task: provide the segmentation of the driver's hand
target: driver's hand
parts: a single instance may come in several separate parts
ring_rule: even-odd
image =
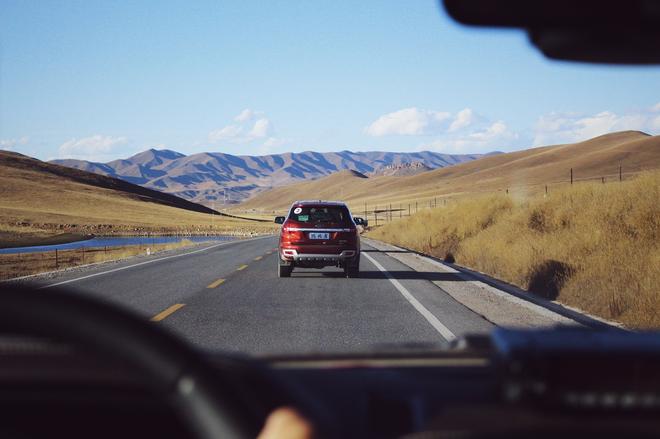
[[[275,410],[269,415],[262,430],[257,439],[312,439],[314,436],[313,428],[310,422],[307,420],[293,408],[283,407]]]

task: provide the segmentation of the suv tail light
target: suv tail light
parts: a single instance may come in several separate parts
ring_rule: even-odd
[[[282,230],[283,238],[284,238],[289,241],[298,241],[303,239],[304,238],[303,233],[290,227],[283,227]]]

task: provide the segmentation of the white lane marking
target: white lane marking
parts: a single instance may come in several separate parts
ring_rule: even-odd
[[[174,255],[159,258],[113,269],[80,277],[51,284],[38,288],[41,289],[46,289],[57,286],[84,280],[90,278],[124,270],[160,261],[179,257],[186,256],[205,251],[218,247],[235,243],[246,242],[271,237],[266,235],[265,237],[261,237],[244,240],[230,241],[221,243],[190,252]]]
[[[450,341],[454,340],[457,337],[444,325],[425,307],[404,287],[379,263],[371,256],[365,252],[360,253],[371,261],[389,280],[394,286],[413,307],[424,317],[445,340]]]

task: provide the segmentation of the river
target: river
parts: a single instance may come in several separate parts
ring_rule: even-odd
[[[188,240],[194,242],[227,241],[236,239],[234,236],[219,236],[134,236],[112,237],[95,237],[91,239],[60,244],[23,247],[10,248],[0,249],[0,254],[10,254],[23,253],[44,252],[58,250],[76,249],[80,248],[126,246],[131,245],[147,245],[173,243],[179,242],[183,240]]]

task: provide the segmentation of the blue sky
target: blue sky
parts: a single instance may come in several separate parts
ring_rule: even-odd
[[[522,149],[535,145],[573,141],[623,129],[638,129],[660,135],[660,67],[611,67],[547,61],[531,46],[522,32],[475,30],[454,25],[434,0],[398,1],[196,1],[53,1],[3,0],[0,4],[0,149],[11,149],[43,159],[72,157],[106,161],[153,147],[173,149],[187,154],[204,151],[252,154],[310,150],[367,150],[412,151],[425,149],[451,153],[464,153]]]

